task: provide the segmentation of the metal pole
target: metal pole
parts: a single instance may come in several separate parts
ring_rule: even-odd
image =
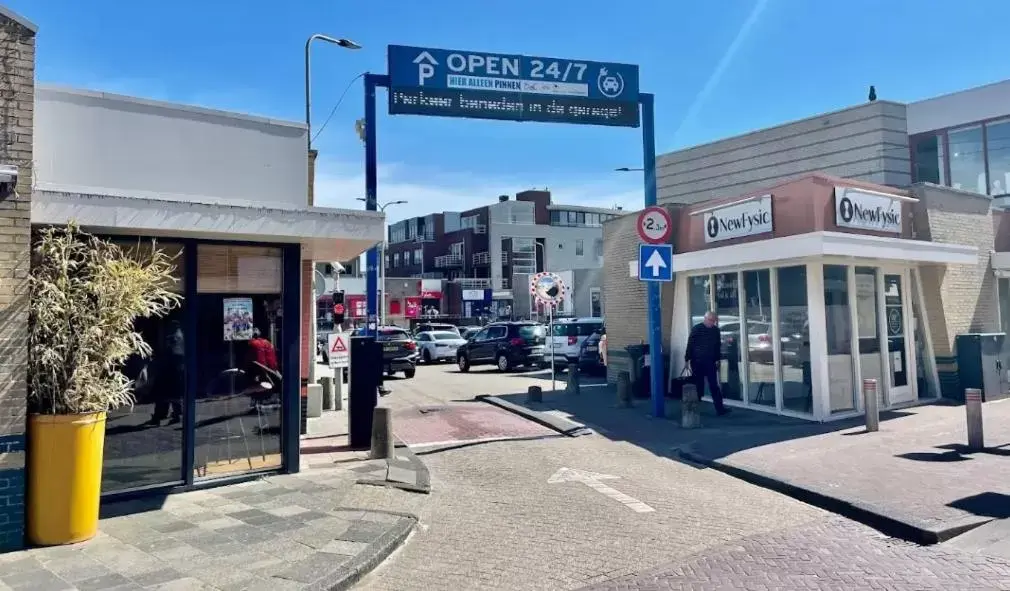
[[[664,379],[662,348],[662,326],[660,292],[660,285],[656,282],[647,282],[648,323],[649,327],[651,409],[654,417],[665,417]],[[654,129],[654,96],[649,93],[639,93],[642,117],[643,155],[645,206],[655,206],[657,202],[656,164]]]
[[[879,409],[877,387],[877,379],[864,379],[862,384],[863,402],[865,416],[866,432],[875,432],[879,430]]]
[[[304,72],[305,94],[305,115],[307,146],[307,150],[311,150],[311,84],[310,79],[311,75],[310,64],[310,48],[312,41],[318,37],[318,35],[312,35],[307,40],[305,44],[304,55]]]
[[[551,340],[552,348],[550,352],[551,358],[551,378],[552,386],[551,390],[553,394],[556,391],[555,357],[553,353],[553,340]],[[548,311],[549,322],[548,335],[553,338],[553,304],[550,304],[550,307]]]
[[[984,447],[984,439],[982,409],[982,391],[979,389],[965,389],[965,403],[967,423],[967,434],[969,451],[975,452],[982,451]]]
[[[365,166],[366,200],[366,211],[377,211],[377,159],[376,136],[376,89],[378,76],[371,74],[366,74],[364,78],[365,98]],[[367,251],[366,258],[366,302],[367,310],[366,333],[375,337],[377,325],[378,246],[374,246]]]

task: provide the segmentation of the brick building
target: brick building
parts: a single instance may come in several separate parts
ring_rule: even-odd
[[[732,373],[724,360],[722,380],[729,386],[736,404],[826,421],[862,411],[857,389],[860,378],[877,377],[883,404],[894,407],[944,396],[958,397],[962,387],[956,361],[958,335],[1010,328],[1010,252],[1010,233],[1002,207],[1010,180],[1010,87],[1009,81],[908,104],[877,101],[657,157],[658,200],[675,218],[675,282],[663,286],[664,349],[671,355],[671,372],[679,372],[688,329],[709,306],[720,312],[726,340],[724,355],[735,358]],[[630,214],[604,225],[604,248],[611,379],[629,363],[623,347],[646,340],[644,287],[629,276],[628,264],[637,259],[636,215]],[[849,202],[884,207],[899,224],[884,234],[836,222],[846,194]],[[806,288],[806,316],[781,306],[799,286]],[[880,240],[874,253],[864,248],[872,242],[851,235],[867,234]],[[767,210],[767,228],[743,218],[762,215]],[[780,245],[809,250],[776,253]],[[903,344],[892,344],[898,328]],[[718,238],[707,235],[713,222]]]
[[[0,168],[8,175],[12,166],[17,170],[17,184],[6,186],[0,199],[0,551],[19,548],[22,544],[24,525],[24,473],[25,459],[27,352],[27,277],[29,261],[30,215],[32,192],[34,71],[36,26],[0,5],[0,92],[4,106],[0,110]]]
[[[463,295],[489,293],[493,311],[497,315],[528,316],[531,311],[527,292],[528,275],[541,271],[557,272],[601,268],[603,252],[602,223],[621,215],[619,210],[552,203],[550,191],[529,190],[516,193],[514,200],[505,194],[495,203],[461,212],[441,212],[400,221],[389,227],[385,260],[387,276],[438,279],[447,281],[440,308],[446,314],[459,317],[474,316],[475,307],[486,308],[486,303],[478,305]],[[571,273],[573,291],[572,310],[564,312],[571,315],[576,309],[591,310],[593,293],[599,295],[600,277],[598,273]],[[505,315],[506,308],[515,312]]]
[[[2,93],[0,160],[0,551],[18,548],[23,542],[24,455],[26,431],[27,289],[31,228],[72,222],[129,250],[149,248],[152,241],[176,259],[175,286],[184,303],[164,318],[138,319],[135,328],[154,349],[150,359],[129,359],[124,372],[133,380],[150,366],[157,376],[148,388],[137,388],[135,405],[110,410],[103,462],[102,499],[172,491],[299,469],[299,410],[310,363],[313,261],[351,260],[382,240],[384,216],[378,212],[311,207],[305,124],[93,91],[52,87],[34,82],[35,26],[0,5],[0,89]],[[257,331],[273,345],[277,365],[264,375],[250,361],[250,341]],[[17,185],[5,184],[17,172]]]

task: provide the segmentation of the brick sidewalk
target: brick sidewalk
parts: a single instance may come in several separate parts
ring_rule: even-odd
[[[333,585],[350,584],[384,558],[404,540],[417,521],[410,515],[341,507],[359,475],[354,469],[331,468],[314,470],[295,475],[273,476],[250,482],[201,491],[172,495],[162,499],[110,504],[102,512],[122,515],[101,520],[99,536],[82,544],[0,554],[0,589],[79,590],[125,591],[139,589],[206,590],[256,590],[331,589]]]
[[[738,475],[754,475],[756,480],[773,480],[826,496],[837,504],[864,507],[910,526],[916,535],[941,539],[995,517],[1010,517],[1010,461],[1010,400],[984,404],[987,449],[982,453],[966,454],[965,413],[963,406],[930,405],[883,414],[879,433],[864,434],[861,419],[819,424],[739,409],[724,417],[713,417],[711,405],[704,405],[703,429],[681,430],[676,420],[658,420],[648,417],[648,400],[638,400],[632,409],[617,408],[613,387],[584,389],[579,396],[545,393],[542,404],[527,404],[521,393],[501,397],[535,411],[562,415],[588,425],[607,438],[628,441],[663,456],[684,455]],[[679,417],[679,404],[668,400],[667,417]]]

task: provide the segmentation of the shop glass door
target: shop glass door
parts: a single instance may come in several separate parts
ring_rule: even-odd
[[[884,315],[883,321],[886,340],[886,364],[888,375],[888,403],[892,405],[915,400],[913,357],[910,353],[911,337],[910,338],[907,288],[908,284],[904,272],[889,272],[885,270],[882,283]]]

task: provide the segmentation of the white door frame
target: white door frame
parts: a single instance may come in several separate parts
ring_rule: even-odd
[[[885,265],[878,266],[878,290],[880,319],[881,351],[885,353],[885,360],[882,365],[887,376],[884,386],[886,407],[917,401],[917,371],[915,355],[915,336],[911,303],[912,291],[911,278],[908,266]],[[907,382],[905,386],[894,387],[890,384],[893,377],[892,357],[888,345],[886,306],[884,291],[885,286],[884,275],[898,275],[901,281],[902,317],[904,345],[905,371]]]

